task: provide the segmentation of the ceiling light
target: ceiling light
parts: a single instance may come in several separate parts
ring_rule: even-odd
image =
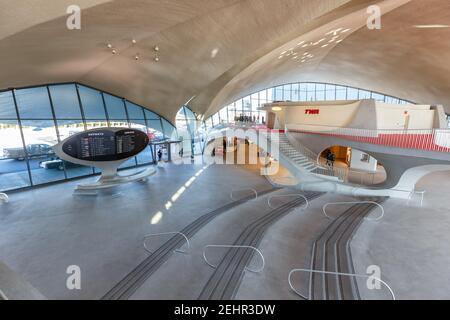
[[[335,40],[339,38],[339,36],[336,36],[332,37],[332,39],[328,42],[331,43],[335,41]]]
[[[273,106],[272,111],[282,111],[282,108],[280,107],[274,107]]]
[[[135,60],[139,60],[139,54],[136,54],[135,56]]]
[[[448,25],[435,24],[431,24],[429,25],[414,25],[415,28],[423,29],[440,28],[449,28],[450,26]]]
[[[155,46],[154,49],[154,51],[158,52],[160,49],[158,46]]]
[[[112,54],[116,54],[117,52],[114,48],[112,51]]]
[[[329,44],[325,44],[320,47],[324,48],[328,46],[328,45]]]
[[[160,62],[158,61],[160,60],[158,56],[154,58],[155,63],[156,62]]]
[[[110,43],[108,43],[107,46],[110,50],[112,48],[112,44]]]
[[[138,42],[134,39],[132,39],[132,44],[136,44]]]
[[[214,48],[211,52],[211,58],[214,59],[217,55],[219,53],[219,49],[218,48]]]

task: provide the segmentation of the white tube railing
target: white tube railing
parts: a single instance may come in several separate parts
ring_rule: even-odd
[[[411,200],[412,200],[413,194],[417,194],[421,195],[420,206],[423,207],[424,197],[424,196],[426,192],[426,190],[416,191],[418,190],[413,190],[410,195],[409,199],[408,200],[408,206]]]
[[[304,195],[300,194],[288,194],[284,195],[274,195],[269,197],[267,201],[268,205],[271,209],[277,209],[271,205],[271,200],[272,198],[283,197],[300,197],[304,199],[305,201],[305,205],[306,206],[302,207],[302,211],[303,210],[307,209],[309,206],[309,202],[307,198]]]
[[[2,201],[6,203],[10,202],[9,201],[9,198],[7,194],[3,193],[0,193],[0,202]]]
[[[365,180],[365,176],[367,175],[371,175],[372,179],[371,180],[371,184],[373,185],[375,180],[375,176],[377,172],[373,172],[367,171],[368,172],[352,170],[348,170],[347,176],[347,180],[349,180],[348,175],[349,177],[350,173],[359,174],[360,176],[360,184],[363,185],[364,185]]]
[[[322,208],[322,210],[324,214],[328,219],[333,220],[335,219],[331,217],[326,213],[326,208],[331,205],[337,205],[356,204],[373,204],[378,206],[381,210],[381,216],[375,219],[373,219],[366,217],[365,220],[372,221],[377,221],[381,220],[384,216],[385,213],[384,208],[382,205],[376,202],[372,201],[353,201],[349,202],[333,202],[325,204]]]
[[[262,253],[259,249],[252,246],[229,245],[228,245],[208,245],[204,247],[203,252],[203,258],[206,263],[211,267],[214,268],[214,269],[218,267],[209,262],[206,257],[206,250],[209,248],[242,248],[251,249],[257,252],[260,256],[262,260],[262,266],[258,269],[254,270],[247,267],[245,267],[245,270],[255,273],[259,273],[263,271],[265,267],[265,261],[264,257]]]
[[[305,296],[296,290],[292,283],[292,275],[297,272],[301,272],[316,273],[333,275],[344,276],[354,277],[359,278],[363,278],[372,279],[379,282],[385,286],[388,289],[393,300],[397,300],[396,299],[394,292],[388,284],[380,278],[370,275],[355,274],[335,272],[317,270],[309,269],[295,269],[291,270],[288,276],[288,282],[290,286],[291,289],[298,295],[303,298],[305,298]],[[311,286],[310,285],[308,296],[308,300],[311,300],[312,298]]]
[[[409,205],[412,200],[414,194],[418,194],[421,195],[421,199],[420,204],[422,208],[423,206],[424,198],[426,191],[427,190],[416,191],[418,190],[412,190],[394,189],[387,189],[389,190],[399,192],[404,192],[408,193],[408,199],[407,204]]]
[[[238,200],[233,197],[233,195],[234,193],[240,191],[252,191],[255,195],[255,200],[258,199],[258,193],[255,189],[251,188],[244,188],[246,189],[241,189],[233,190],[231,191],[230,196],[231,200],[236,201]]]
[[[9,300],[7,296],[4,294],[2,290],[0,290],[0,298],[3,300]]]
[[[180,232],[164,232],[166,233],[161,233],[149,234],[144,236],[144,246],[145,250],[151,254],[154,252],[149,249],[148,248],[146,242],[147,239],[152,237],[166,235],[173,235],[177,234],[183,236],[183,237],[186,241],[187,245],[187,250],[185,251],[178,249],[174,250],[174,251],[179,253],[188,254],[191,246],[188,237],[184,234]]]

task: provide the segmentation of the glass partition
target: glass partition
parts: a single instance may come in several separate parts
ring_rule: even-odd
[[[0,191],[6,191],[73,178],[88,176],[94,173],[93,168],[78,165],[61,160],[54,154],[52,146],[76,133],[91,129],[96,129],[104,127],[131,127],[147,133],[151,139],[162,139],[166,136],[176,138],[176,129],[171,123],[154,112],[141,106],[111,94],[83,85],[75,83],[67,83],[51,85],[0,91]],[[149,147],[142,153],[126,162],[122,168],[153,163],[153,158]]]
[[[262,124],[265,113],[260,110],[264,104],[276,101],[291,101],[295,102],[347,100],[372,99],[388,103],[399,104],[414,103],[409,101],[396,98],[375,92],[356,88],[333,84],[323,83],[311,83],[294,83],[268,88],[239,99],[223,108],[204,121],[206,129],[212,126],[216,126],[222,122],[234,123],[236,119],[254,122]]]

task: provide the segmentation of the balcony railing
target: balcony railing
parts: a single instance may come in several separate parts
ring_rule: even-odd
[[[343,139],[363,143],[379,145],[396,148],[412,149],[447,153],[450,152],[450,129],[409,129],[405,130],[399,129],[370,129],[348,128],[326,126],[314,125],[292,125],[286,125],[286,131],[294,136],[301,134],[312,134]]]

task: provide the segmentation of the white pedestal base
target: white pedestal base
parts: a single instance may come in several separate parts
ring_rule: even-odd
[[[156,173],[156,169],[152,168],[147,169],[134,174],[123,176],[117,174],[112,176],[109,175],[105,177],[103,174],[98,181],[93,183],[87,184],[81,184],[76,187],[75,191],[86,191],[86,195],[90,195],[89,191],[93,191],[91,195],[96,195],[95,191],[107,189],[111,188],[125,184],[134,182],[139,181],[145,182],[148,178]],[[83,194],[83,192],[79,192],[78,194]]]

